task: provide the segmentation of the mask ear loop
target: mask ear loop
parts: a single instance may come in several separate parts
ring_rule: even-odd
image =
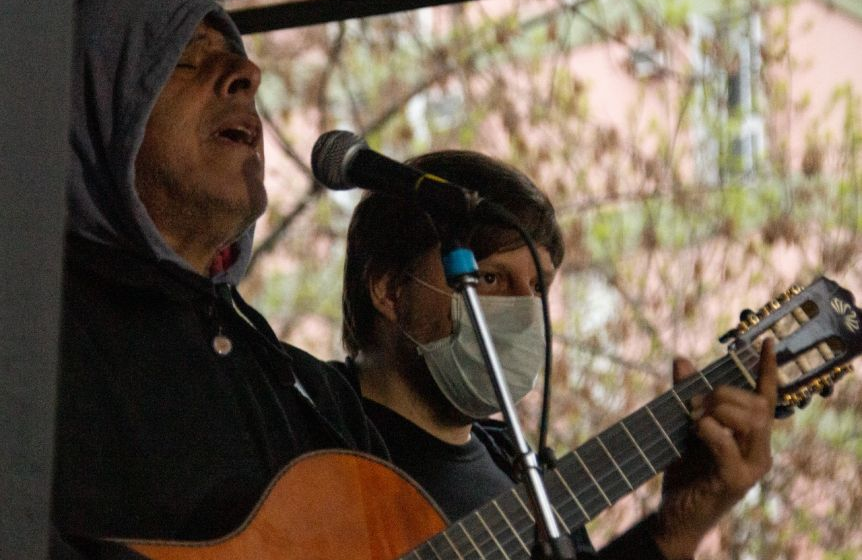
[[[405,272],[406,276],[426,288],[443,296],[449,297],[451,302],[456,301],[453,293],[440,288],[416,276],[409,272]],[[461,316],[461,307],[457,305],[451,305],[452,313],[452,334],[457,333]],[[417,353],[422,354],[422,348],[424,345],[418,341],[404,329],[399,326],[399,329],[405,337],[413,343],[416,347]]]
[[[409,272],[406,272],[406,276],[423,286],[441,295],[449,297],[451,301],[455,301],[455,295],[450,291],[444,290],[416,276]],[[452,329],[453,333],[456,332],[456,329],[461,319],[461,306],[457,305],[452,305]]]
[[[409,272],[406,272],[407,277],[408,277],[425,287],[429,289],[442,295],[452,297],[452,292],[444,290],[438,287],[433,285],[426,281],[416,276]]]

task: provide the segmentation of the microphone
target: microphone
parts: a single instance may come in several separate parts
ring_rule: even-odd
[[[370,149],[365,141],[359,136],[347,131],[334,130],[322,134],[316,142],[312,151],[311,164],[313,175],[320,183],[332,190],[343,190],[357,187],[412,201],[428,214],[437,225],[445,224],[450,228],[466,227],[467,222],[481,199],[475,191],[464,188],[439,177],[398,162]]]

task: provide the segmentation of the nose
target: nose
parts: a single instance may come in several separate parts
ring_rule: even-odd
[[[218,81],[217,86],[217,92],[221,95],[227,97],[231,96],[244,95],[253,98],[260,84],[261,78],[261,72],[259,67],[253,62],[244,56],[238,55],[230,55],[224,64],[223,72]]]
[[[518,278],[510,285],[510,293],[507,295],[514,296],[534,296],[538,295],[535,286],[535,281],[526,277]]]

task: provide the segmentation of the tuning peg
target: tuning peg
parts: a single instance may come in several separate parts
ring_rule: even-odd
[[[750,309],[744,309],[739,315],[740,324],[735,328],[729,330],[720,336],[718,340],[721,344],[725,344],[736,338],[750,326],[758,321],[757,313]]]
[[[797,405],[800,409],[803,409],[809,405],[811,401],[812,400],[810,395],[806,395],[805,397],[801,398]]]
[[[718,339],[719,343],[726,344],[737,337],[739,333],[739,328],[733,328],[722,334]]]
[[[782,406],[780,405],[775,407],[774,417],[777,419],[783,419],[793,415],[795,411],[794,407],[790,406]]]
[[[747,308],[740,312],[739,320],[744,323],[751,321],[752,317],[756,317],[756,313],[752,310]]]
[[[823,397],[826,398],[832,395],[834,390],[834,386],[830,384],[826,384],[823,388],[822,387],[819,394]]]

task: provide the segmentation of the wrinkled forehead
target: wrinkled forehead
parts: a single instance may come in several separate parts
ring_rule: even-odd
[[[196,27],[185,47],[186,51],[190,49],[213,49],[226,50],[233,53],[244,55],[245,53],[241,38],[237,35],[235,30],[226,20],[215,13],[210,13]]]
[[[227,36],[206,22],[201,22],[196,28],[188,41],[184,46],[180,54],[180,60],[189,60],[198,58],[212,52],[229,52],[242,55],[229,40]]]

